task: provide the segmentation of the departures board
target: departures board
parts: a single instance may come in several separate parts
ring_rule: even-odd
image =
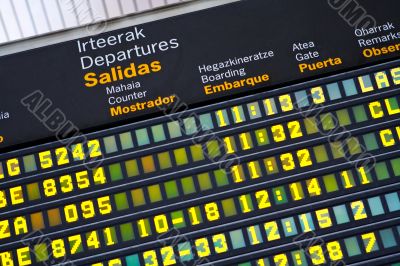
[[[172,265],[304,266],[321,265],[400,265],[400,21],[398,1],[253,0],[238,2],[157,21],[0,57],[0,266],[29,265],[153,266]]]

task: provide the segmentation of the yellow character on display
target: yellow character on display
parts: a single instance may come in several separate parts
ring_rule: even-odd
[[[378,101],[374,101],[376,102],[371,102],[369,105],[370,115],[371,113],[372,118],[376,119],[381,118],[384,116],[384,113],[380,102]]]
[[[53,167],[53,165],[52,156],[50,151],[46,151],[39,153],[39,158],[40,164],[42,169],[45,169]]]
[[[100,147],[100,145],[99,140],[96,139],[88,141],[88,146],[90,158],[93,158],[101,156],[102,154]]]
[[[56,183],[55,179],[48,179],[43,181],[43,185],[44,193],[46,197],[51,197],[56,195],[57,194],[57,190]]]
[[[228,248],[226,238],[224,234],[216,234],[218,235],[214,235],[212,238],[214,245],[215,252],[218,254],[223,253],[228,251]]]
[[[65,147],[63,147],[56,149],[55,152],[57,160],[57,164],[60,166],[61,165],[69,164],[68,151]]]
[[[164,233],[168,231],[169,229],[168,223],[166,215],[162,214],[154,217],[154,223],[157,233]]]
[[[373,252],[376,248],[376,237],[374,233],[373,232],[364,234],[361,237],[364,242],[365,246],[365,250],[368,254],[369,253]]]
[[[392,102],[391,104],[390,99],[385,99],[385,104],[389,115],[393,115],[398,114],[400,113],[400,108],[398,107],[392,106]],[[398,105],[397,99],[395,98],[392,99],[396,100],[396,101]]]
[[[326,263],[326,258],[325,260],[324,252],[321,246],[320,245],[316,245],[309,248],[309,253],[311,257],[312,263],[315,265],[321,265]]]
[[[93,249],[99,249],[101,247],[98,234],[97,231],[93,231],[87,236],[86,243],[88,247],[88,248]]]
[[[281,155],[280,154],[280,158],[283,170],[286,171],[290,171],[296,168],[293,156],[291,153],[286,153]]]
[[[1,221],[0,222],[0,239],[3,239],[11,237],[11,235],[9,225],[9,221],[7,220],[3,220]]]
[[[21,174],[21,170],[19,164],[19,162],[17,158],[13,158],[15,159],[11,159],[6,162],[8,172],[9,176],[16,176]]]
[[[173,248],[172,246],[167,246],[160,249],[160,251],[161,255],[163,259],[163,264],[164,266],[175,265],[176,263],[176,261]]]
[[[275,104],[273,99],[265,99],[264,102],[265,109],[268,116],[270,116],[276,114],[275,108]]]
[[[207,238],[201,238],[196,240],[195,241],[195,245],[197,252],[198,257],[200,257],[200,258],[209,256],[211,253],[209,246],[209,242],[208,242]]]
[[[360,220],[368,218],[365,209],[364,204],[360,199],[359,201],[351,202],[351,205],[350,205],[353,212],[354,219],[356,220]]]
[[[278,266],[287,266],[288,264],[288,259],[286,255],[286,254],[281,253],[283,254],[280,254],[276,255],[273,257],[275,265]]]
[[[393,80],[393,81],[395,85],[400,85],[400,67],[392,69],[391,68],[391,73]]]
[[[390,83],[387,74],[384,72],[377,72],[379,73],[375,73],[375,79],[379,89],[386,88],[390,86]]]
[[[63,239],[56,239],[51,242],[51,246],[52,254],[54,258],[60,258],[65,257],[66,253],[66,251],[64,241]]]
[[[395,145],[395,140],[391,129],[384,129],[386,130],[382,130],[379,132],[382,143],[384,147],[389,147]]]
[[[234,122],[237,123],[242,123],[243,121],[242,117],[241,116],[240,110],[238,106],[236,106],[231,109],[235,120]]]
[[[156,251],[152,250],[150,250],[143,253],[143,257],[145,264],[145,266],[158,266],[159,264],[158,265],[157,255]]]
[[[204,207],[206,214],[208,220],[211,221],[215,221],[220,219],[220,214],[218,209],[218,205],[214,202],[213,202],[206,204]]]
[[[225,120],[225,118],[223,110],[218,110],[217,112],[216,110],[216,115],[218,119],[216,120],[220,121],[218,123],[219,127],[224,127],[228,125],[228,124]]]
[[[273,221],[272,222],[268,222],[264,224],[264,227],[267,234],[267,237],[268,241],[273,241],[277,240],[281,238],[279,231],[277,222]]]
[[[79,235],[73,235],[68,237],[68,240],[70,244],[70,251],[71,255],[76,254],[81,246],[82,244],[82,239],[81,235],[77,234]]]
[[[28,228],[26,218],[22,216],[15,218],[14,221],[13,226],[14,224],[15,235],[26,234],[28,232]]]
[[[72,145],[72,155],[74,160],[77,161],[81,161],[85,159],[85,154],[84,152],[82,143],[77,143],[79,144]]]
[[[10,196],[12,205],[16,205],[19,204],[24,203],[23,193],[22,188],[23,187],[20,186],[16,187],[10,188]]]
[[[15,235],[19,235],[28,233],[28,225],[26,221],[25,217],[21,216],[15,218],[13,223]],[[11,237],[11,233],[10,222],[9,220],[4,220],[0,221],[0,239],[8,238]]]
[[[329,211],[326,207],[325,209],[323,209],[315,211],[318,223],[321,229],[322,228],[328,228],[332,226],[333,225],[330,216]]]
[[[301,126],[299,121],[295,120],[295,121],[288,122],[288,124],[287,125],[289,130],[290,136],[293,139],[298,138],[303,136],[303,134],[301,130]]]
[[[0,208],[5,208],[7,206],[7,202],[6,195],[4,191],[0,190]]]
[[[326,245],[330,259],[333,261],[335,261],[343,259],[343,253],[341,249],[340,243],[337,241],[332,241],[334,242],[330,242]]]
[[[282,111],[285,112],[292,111],[294,108],[292,100],[290,95],[288,94],[283,95],[279,96],[279,103],[280,101]]]
[[[271,129],[273,136],[275,142],[281,142],[286,140],[286,137],[283,125],[279,124],[271,127]]]
[[[368,75],[366,76],[362,76],[358,77],[358,79],[361,89],[363,93],[370,92],[374,90],[370,77]],[[371,85],[365,85],[369,83]]]
[[[12,255],[11,251],[6,251],[8,252],[4,252],[0,253],[0,263],[1,261],[0,265],[5,266],[14,266],[13,258]]]
[[[325,102],[326,101],[322,87],[315,87],[311,89],[311,93],[313,100],[314,104],[321,104]]]
[[[17,251],[18,265],[21,266],[31,265],[32,263],[30,256],[30,251],[29,247],[25,247],[17,249]]]
[[[28,227],[27,222],[25,217],[21,216],[20,217],[16,217],[12,223],[13,223],[14,231],[15,235],[25,234],[28,233]],[[0,221],[0,239],[3,239],[11,237],[11,233],[10,222],[9,220],[4,220]]]

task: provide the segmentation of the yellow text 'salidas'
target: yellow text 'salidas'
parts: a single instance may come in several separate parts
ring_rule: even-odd
[[[153,62],[138,64],[132,63],[127,67],[123,68],[122,66],[116,66],[109,69],[108,71],[100,73],[90,72],[86,73],[84,77],[86,87],[93,87],[97,85],[103,85],[111,83],[117,81],[121,81],[121,80],[133,78],[139,76],[144,76],[149,74],[156,73],[162,70],[162,66],[160,61],[151,61]]]

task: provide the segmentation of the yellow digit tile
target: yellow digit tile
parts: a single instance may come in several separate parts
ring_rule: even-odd
[[[50,151],[39,152],[39,158],[40,164],[42,169],[45,169],[53,167],[53,163],[52,156]]]

